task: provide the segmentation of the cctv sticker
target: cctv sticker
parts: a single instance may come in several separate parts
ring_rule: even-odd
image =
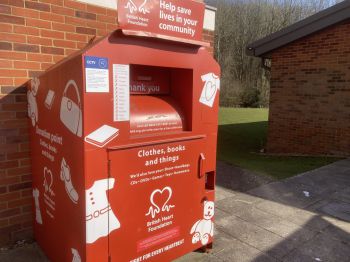
[[[86,56],[85,59],[85,66],[86,88],[86,92],[95,93],[108,93],[109,91],[109,63],[108,58],[96,57],[90,56]]]

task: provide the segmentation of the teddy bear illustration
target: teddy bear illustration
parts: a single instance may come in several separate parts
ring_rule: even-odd
[[[212,220],[212,219],[214,215],[214,202],[210,201],[204,201],[204,206],[203,219],[198,220],[192,227],[190,233],[191,234],[193,234],[192,241],[193,244],[197,244],[200,240],[203,246],[207,244],[208,244],[210,237],[213,237],[214,229],[214,224]]]

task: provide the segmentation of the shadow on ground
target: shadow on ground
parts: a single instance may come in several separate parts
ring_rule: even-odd
[[[252,261],[256,262],[261,261],[350,261],[350,160],[343,160],[327,166],[281,181],[264,184],[253,189],[249,189],[245,192],[239,188],[231,191],[233,181],[227,182],[227,177],[221,178],[219,174],[216,207],[216,227],[217,231],[212,255],[205,255],[193,254],[183,257],[184,261],[193,261],[193,257],[199,261]]]

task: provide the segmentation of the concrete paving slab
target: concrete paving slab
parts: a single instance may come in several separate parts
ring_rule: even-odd
[[[299,175],[295,177],[290,178],[284,181],[287,183],[301,184],[307,186],[320,194],[331,194],[344,189],[346,186],[343,182],[342,180],[334,178],[331,184],[329,182],[329,172],[326,172],[322,175],[316,172],[312,172],[314,173],[307,173],[303,175]]]
[[[325,214],[336,218],[346,222],[350,222],[350,204],[348,203],[343,202],[339,201],[331,201],[331,202],[324,206],[319,209],[319,211]]]
[[[313,257],[303,253],[299,250],[297,249],[295,250],[284,257],[282,261],[285,262],[304,262],[313,261],[317,262],[318,261],[322,262],[322,260],[318,257]]]
[[[264,201],[257,204],[256,207],[259,209],[282,218],[285,220],[301,227],[306,227],[311,230],[318,231],[322,230],[330,224],[326,221],[319,215],[315,212],[310,212],[310,211],[297,208],[289,206],[285,204],[282,204],[270,201]],[[308,222],[312,221],[312,223]]]
[[[218,208],[215,208],[215,221],[226,218],[227,217],[231,216],[231,214],[224,211]]]
[[[247,209],[250,209],[254,206],[250,203],[245,202],[247,201],[242,201],[238,199],[235,197],[231,197],[216,202],[216,208],[217,208],[233,215],[234,215],[238,216],[239,214],[240,213]]]
[[[283,181],[271,183],[249,191],[248,193],[267,200],[276,201],[276,200],[280,203],[300,208],[303,208],[313,203],[318,201],[323,198],[323,194],[328,194],[336,192],[334,191],[329,192],[324,190],[322,192],[321,190],[311,186],[298,183],[294,183],[290,181]]]
[[[0,261],[3,262],[49,262],[49,261],[41,250],[37,245],[38,244],[34,243],[32,244],[28,244],[21,247],[20,247],[6,251],[0,253]]]
[[[350,187],[348,187],[344,189],[336,192],[330,196],[331,199],[338,200],[345,202],[350,203]]]
[[[342,226],[338,225],[338,226],[332,224],[330,225],[321,231],[323,233],[336,240],[336,241],[340,241],[349,245],[350,245],[350,230],[349,225]]]
[[[221,259],[216,256],[211,254],[207,254],[200,252],[193,252],[174,261],[175,262],[222,262],[225,261]]]
[[[226,249],[215,255],[224,261],[227,262],[237,261],[238,262],[252,262],[250,261],[259,262],[272,262],[277,260],[273,258],[268,255],[263,253],[258,250],[243,243],[238,241],[234,246],[228,249]]]
[[[284,240],[283,238],[273,233],[262,228],[249,223],[235,216],[231,216],[226,218],[216,221],[216,225],[220,230],[225,232],[230,235],[244,243],[249,245],[263,252],[269,250],[273,246],[277,245]],[[285,251],[280,250],[284,253]]]
[[[339,241],[335,241],[326,234],[319,233],[310,241],[300,247],[297,252],[313,258],[318,258],[322,261],[333,262],[345,261],[349,261],[350,255],[350,246]],[[291,257],[295,256],[294,252],[293,252],[287,256]]]
[[[228,190],[222,187],[218,186],[216,187],[215,196],[215,200],[218,201],[231,197],[234,197],[236,194],[235,195],[234,191]]]
[[[288,221],[263,211],[254,207],[253,208],[244,210],[237,216],[246,221],[253,224],[263,228],[278,235],[282,237],[288,237],[292,235],[296,232],[304,231],[306,235],[313,233],[309,230],[292,223]]]

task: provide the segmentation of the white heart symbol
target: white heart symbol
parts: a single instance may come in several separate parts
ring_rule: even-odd
[[[172,196],[172,191],[170,187],[166,187],[161,190],[158,189],[154,191],[153,192],[151,195],[150,200],[153,206],[157,208],[157,209],[159,213],[160,209],[160,207],[155,203],[154,198],[157,193],[161,195],[163,195],[163,193],[167,191],[168,193],[168,197],[167,199],[162,206],[162,208],[161,210],[164,211],[166,210],[167,203],[169,202]]]
[[[216,89],[216,85],[211,82],[207,82],[205,89],[205,97],[207,101],[210,101],[213,97],[215,94]]]

